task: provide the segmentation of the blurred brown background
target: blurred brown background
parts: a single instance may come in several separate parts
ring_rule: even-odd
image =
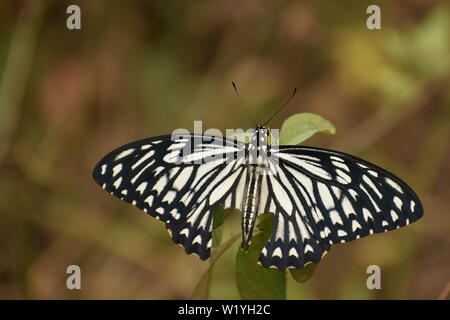
[[[101,156],[124,143],[146,137],[169,133],[177,127],[192,129],[194,120],[203,120],[204,128],[247,128],[253,125],[238,103],[231,86],[231,80],[237,81],[242,98],[257,119],[264,121],[297,85],[301,92],[271,125],[275,129],[289,116],[298,112],[312,112],[324,116],[337,127],[336,136],[316,135],[307,144],[348,152],[380,165],[400,176],[416,190],[426,210],[423,219],[403,229],[336,246],[322,262],[311,280],[302,286],[288,279],[288,297],[292,299],[408,299],[444,297],[450,278],[450,7],[447,2],[410,0],[400,2],[374,1],[276,1],[260,0],[238,1],[3,1],[0,7],[0,298],[55,299],[131,298],[159,299],[188,298],[208,263],[184,254],[182,248],[173,244],[161,223],[104,192],[91,178],[91,170]],[[218,263],[213,275],[211,298],[239,298],[233,277],[237,243]],[[66,267],[72,264],[80,265],[82,272],[82,290],[69,291],[66,287]],[[366,289],[366,267],[371,264],[380,265],[382,272],[382,290]],[[81,7],[81,30],[66,29],[66,6],[75,3]],[[368,30],[366,9],[371,3],[381,6],[382,30]],[[239,229],[229,228],[228,233],[238,233]]]

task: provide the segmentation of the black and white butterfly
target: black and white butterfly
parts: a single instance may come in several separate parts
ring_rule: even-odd
[[[212,242],[213,208],[220,206],[239,209],[242,213],[243,248],[248,248],[257,215],[262,213],[271,212],[275,214],[273,233],[260,254],[260,263],[265,267],[275,267],[282,270],[292,267],[299,268],[310,262],[318,262],[329,251],[332,244],[347,242],[371,234],[397,229],[418,220],[423,214],[422,205],[413,190],[399,178],[374,164],[341,152],[317,148],[298,146],[272,146],[267,144],[268,130],[259,125],[254,131],[252,141],[246,143],[224,137],[193,134],[169,135],[150,138],[130,143],[115,150],[107,155],[98,163],[93,172],[94,179],[101,187],[115,196],[138,207],[152,216],[164,222],[174,242],[182,245],[188,254],[195,253],[203,260],[210,256]]]

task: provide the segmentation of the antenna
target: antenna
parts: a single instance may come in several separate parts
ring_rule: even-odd
[[[270,122],[284,107],[287,106],[292,99],[295,95],[297,91],[297,87],[296,89],[295,87],[293,92],[287,101],[269,118],[263,125],[264,126]]]
[[[234,81],[233,80],[232,85],[234,89],[239,102],[242,107],[246,112],[250,119],[254,122],[255,126],[259,126],[258,125],[254,118],[253,118],[248,110],[243,103],[239,95],[237,87]]]

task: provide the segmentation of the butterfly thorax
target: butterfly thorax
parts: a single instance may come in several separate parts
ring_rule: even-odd
[[[252,137],[250,142],[246,146],[246,163],[252,165],[263,166],[267,166],[267,161],[270,154],[270,145],[268,145],[268,136],[269,132],[268,129],[261,126],[259,126],[254,129],[254,133]]]

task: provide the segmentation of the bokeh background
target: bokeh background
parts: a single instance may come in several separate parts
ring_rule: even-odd
[[[0,298],[55,299],[187,299],[208,265],[172,243],[162,224],[106,193],[91,180],[91,170],[102,156],[116,147],[133,140],[168,133],[177,128],[193,129],[193,120],[202,120],[204,128],[249,128],[253,124],[239,105],[230,83],[237,82],[243,99],[256,119],[263,122],[297,86],[301,92],[270,125],[277,129],[286,117],[299,112],[312,112],[324,116],[337,127],[336,136],[316,135],[305,144],[340,150],[359,156],[388,169],[407,181],[418,193],[426,210],[423,219],[408,227],[336,246],[319,265],[313,278],[303,286],[288,279],[288,299],[433,299],[449,297],[450,268],[450,5],[442,1],[284,1],[280,0],[174,1],[2,1],[0,9]],[[218,262],[212,278],[211,298],[239,298],[235,283],[234,266],[237,242]],[[82,273],[82,289],[71,291],[66,288],[66,267],[73,264],[80,265]],[[382,272],[382,290],[368,290],[366,268],[372,264],[380,265]],[[371,3],[381,6],[382,30],[368,30],[366,9]],[[68,30],[66,9],[71,3],[81,6],[81,30]],[[239,232],[238,216],[230,219],[225,236]]]

